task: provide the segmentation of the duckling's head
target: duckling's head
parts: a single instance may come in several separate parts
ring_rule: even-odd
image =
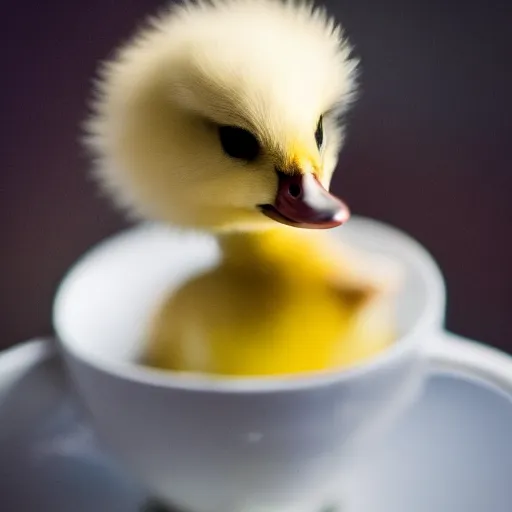
[[[339,118],[353,99],[356,63],[339,27],[323,11],[302,3],[265,0],[214,0],[210,2],[188,3],[173,7],[154,19],[104,65],[98,84],[93,113],[88,123],[88,146],[93,150],[99,180],[117,203],[140,216],[181,226],[216,230],[265,228],[279,223],[302,227],[330,227],[340,224],[349,217],[347,206],[327,192],[343,138],[343,127]]]

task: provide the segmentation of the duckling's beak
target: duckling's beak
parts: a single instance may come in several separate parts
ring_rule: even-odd
[[[301,174],[297,173],[292,175],[277,171],[279,181],[277,194],[273,204],[259,205],[260,210],[267,216],[276,221],[290,226],[314,229],[324,229],[336,227],[347,221],[350,216],[349,208],[339,199],[327,191],[313,174],[309,173]]]

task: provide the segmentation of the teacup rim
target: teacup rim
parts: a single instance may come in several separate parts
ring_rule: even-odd
[[[446,300],[445,285],[442,273],[436,261],[427,249],[408,233],[394,226],[372,218],[353,215],[350,222],[367,228],[372,227],[389,237],[394,237],[399,243],[406,244],[416,255],[414,262],[425,281],[429,299],[425,308],[412,327],[403,335],[396,339],[390,347],[369,359],[347,368],[323,370],[292,375],[247,377],[228,377],[181,372],[175,372],[154,368],[131,362],[113,361],[99,357],[80,348],[59,334],[61,304],[65,301],[69,284],[82,267],[110,244],[124,237],[133,236],[134,232],[147,229],[154,224],[145,222],[137,224],[106,237],[83,253],[67,271],[58,286],[53,303],[52,316],[53,325],[59,344],[67,355],[96,370],[113,377],[140,384],[183,391],[237,394],[272,393],[290,392],[317,388],[357,379],[382,368],[399,359],[405,353],[421,338],[418,333],[429,332],[431,328],[442,328]]]

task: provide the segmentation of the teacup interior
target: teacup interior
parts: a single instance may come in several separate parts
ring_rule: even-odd
[[[155,225],[143,224],[103,242],[86,254],[71,270],[64,280],[57,295],[54,310],[54,322],[57,333],[63,343],[73,350],[105,361],[126,362],[137,362],[142,355],[147,326],[161,298],[193,275],[216,264],[220,256],[216,241],[209,236],[186,233]],[[346,226],[332,230],[333,236],[338,236],[354,246],[399,262],[405,270],[405,281],[396,303],[400,338],[413,329],[432,308],[444,310],[443,283],[437,267],[426,251],[409,237],[394,229],[375,221],[353,218]]]

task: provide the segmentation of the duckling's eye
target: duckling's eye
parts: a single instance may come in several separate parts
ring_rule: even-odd
[[[319,150],[322,146],[324,137],[323,130],[323,116],[320,116],[316,129],[315,134],[315,139]]]
[[[231,157],[248,161],[252,161],[256,159],[260,151],[260,144],[254,135],[250,132],[242,128],[233,126],[219,126],[219,132],[220,142],[225,153]]]

